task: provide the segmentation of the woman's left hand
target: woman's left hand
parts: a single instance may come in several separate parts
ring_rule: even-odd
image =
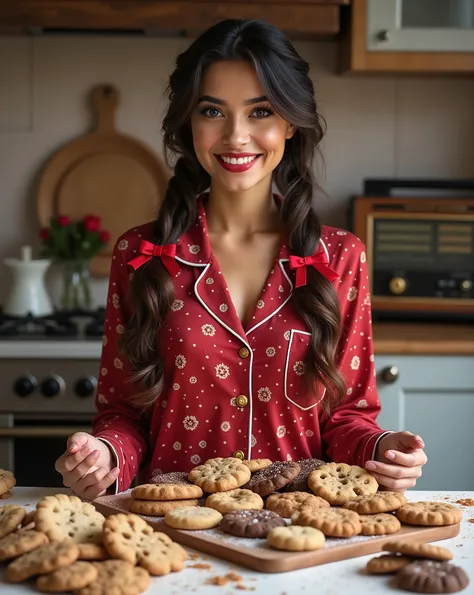
[[[377,447],[374,460],[367,461],[365,467],[375,478],[380,485],[391,491],[403,492],[408,488],[414,487],[418,478],[422,475],[422,467],[428,460],[423,450],[425,446],[421,437],[405,431],[388,434],[381,438]]]

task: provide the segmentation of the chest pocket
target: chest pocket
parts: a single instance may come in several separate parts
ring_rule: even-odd
[[[311,335],[308,332],[292,329],[290,333],[284,373],[284,390],[285,398],[298,408],[304,411],[311,409],[317,405],[324,397],[326,390],[324,386],[318,384],[317,391],[310,391],[307,387],[305,381],[306,368],[305,363],[306,356],[309,349]]]

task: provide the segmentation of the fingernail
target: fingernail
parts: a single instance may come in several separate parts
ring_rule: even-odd
[[[371,462],[367,462],[365,465],[365,468],[369,470],[375,470],[376,468],[376,467],[375,463]]]
[[[111,472],[113,476],[118,476],[120,471],[119,470],[118,468],[114,468]]]
[[[94,450],[91,454],[92,457],[96,458],[100,455],[100,451],[98,450]]]
[[[70,452],[74,452],[77,448],[77,444],[76,443],[72,443],[69,448]]]
[[[395,457],[395,453],[391,451],[387,451],[387,453],[385,455],[386,458],[393,460]]]

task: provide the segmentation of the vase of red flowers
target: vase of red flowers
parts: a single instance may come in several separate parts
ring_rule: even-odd
[[[60,264],[62,269],[62,289],[61,304],[64,309],[78,311],[87,311],[91,309],[92,303],[90,285],[90,261],[110,240],[109,232],[101,228],[101,219],[94,215],[87,215],[82,220],[72,221],[68,216],[62,215],[51,219],[49,227],[41,229],[40,235],[42,242],[42,256]]]

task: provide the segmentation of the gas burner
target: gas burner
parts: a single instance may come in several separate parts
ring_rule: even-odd
[[[6,315],[0,308],[0,337],[9,338],[15,338],[76,337],[80,334],[80,326],[77,319],[91,319],[84,327],[84,334],[89,337],[100,337],[103,335],[105,312],[105,308],[99,308],[93,311],[75,310],[57,310],[50,315],[40,316],[35,316],[30,313],[24,316],[14,316]]]

